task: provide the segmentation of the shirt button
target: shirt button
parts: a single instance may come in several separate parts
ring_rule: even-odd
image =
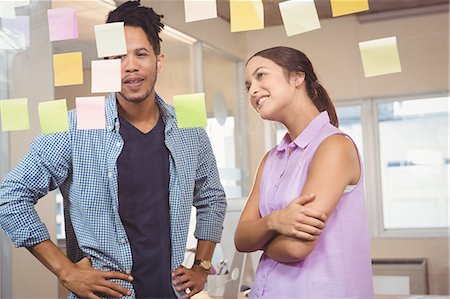
[[[125,238],[121,238],[120,241],[121,244],[125,244],[126,242]]]
[[[130,273],[131,275],[131,269],[127,269],[126,268],[125,273],[129,275]]]
[[[116,145],[118,147],[119,147],[123,144],[121,142],[117,142]]]
[[[108,172],[108,177],[111,178],[112,178],[113,174],[112,172]]]

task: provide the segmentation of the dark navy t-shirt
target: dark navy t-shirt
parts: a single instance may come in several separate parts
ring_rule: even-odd
[[[170,219],[168,197],[169,199],[169,154],[164,142],[164,125],[161,116],[154,128],[149,132],[144,134],[120,116],[120,133],[124,141],[124,147],[117,161],[118,175],[119,205],[119,213],[125,228],[131,247],[133,262],[133,266],[131,274],[135,279],[132,283],[138,298],[176,298],[171,285],[171,272]]]

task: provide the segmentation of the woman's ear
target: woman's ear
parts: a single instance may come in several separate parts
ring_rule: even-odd
[[[305,79],[306,74],[303,72],[293,72],[291,76],[291,80],[293,80],[293,83],[295,87],[298,87],[302,85]]]

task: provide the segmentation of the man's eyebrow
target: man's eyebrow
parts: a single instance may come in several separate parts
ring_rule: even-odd
[[[142,48],[136,48],[135,51],[143,51],[150,52],[150,50],[144,47],[140,47]]]

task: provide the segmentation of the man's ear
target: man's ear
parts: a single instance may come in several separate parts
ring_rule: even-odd
[[[156,62],[156,70],[158,74],[161,70],[163,66],[163,63],[165,58],[164,54],[160,53],[157,57]]]

